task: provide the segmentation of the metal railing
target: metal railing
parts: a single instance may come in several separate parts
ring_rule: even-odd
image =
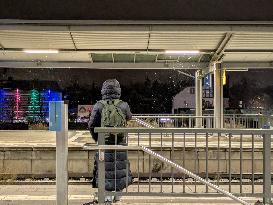
[[[271,204],[271,135],[273,135],[273,130],[243,129],[205,129],[165,128],[96,128],[95,131],[99,133],[99,144],[97,148],[100,152],[99,163],[99,190],[98,192],[99,202],[104,202],[104,195],[149,195],[184,196],[188,194],[193,195],[219,195],[219,192],[228,195],[218,190],[210,191],[208,183],[213,183],[222,190],[236,196],[253,196],[263,198],[264,204]],[[106,192],[104,184],[105,175],[104,158],[104,150],[110,149],[114,152],[120,149],[126,150],[127,156],[130,151],[129,159],[134,166],[130,168],[134,174],[134,180],[133,185],[128,187],[122,192]],[[126,139],[127,146],[113,145],[104,145],[104,138],[110,134],[123,133]],[[190,172],[180,173],[181,169],[177,169],[178,166]],[[148,150],[152,150],[156,155],[152,155]],[[129,163],[126,167],[128,174]],[[188,173],[194,174],[187,177]],[[156,156],[162,156],[165,160]],[[147,148],[146,153],[143,147]],[[202,177],[203,181],[199,179]]]
[[[214,115],[193,116],[195,115],[169,115],[161,114],[159,115],[134,115],[133,118],[136,122],[135,124],[130,123],[135,127],[142,126],[147,127],[152,128],[150,127],[155,127],[160,128],[158,127],[180,128],[192,128],[196,127],[196,123],[197,119],[201,120],[203,128],[213,128],[214,120]],[[228,114],[224,116],[224,128],[236,128],[240,129],[247,128],[256,129],[263,128],[263,126],[269,123],[273,126],[273,116],[268,116],[252,114]],[[143,123],[139,123],[140,120]],[[150,126],[145,126],[148,124]]]

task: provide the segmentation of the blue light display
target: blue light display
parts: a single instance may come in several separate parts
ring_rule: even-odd
[[[54,101],[61,101],[62,99],[62,94],[59,92],[54,91],[50,90],[45,90],[41,92],[39,96],[35,96],[37,97],[37,102],[35,102],[35,109],[38,112],[35,111],[35,113],[31,112],[28,108],[33,105],[31,99],[32,99],[30,93],[26,91],[21,91],[20,96],[23,96],[19,98],[16,95],[16,90],[15,92],[11,90],[8,91],[1,88],[0,89],[0,121],[5,122],[12,122],[15,115],[16,116],[18,119],[20,113],[20,120],[23,121],[27,121],[30,119],[34,119],[30,116],[37,115],[35,118],[44,121],[48,121],[49,109],[49,102]],[[20,111],[15,109],[19,109],[19,105],[17,101],[15,100],[18,98],[22,103],[22,110],[20,106]],[[17,93],[18,91],[20,89],[17,89]],[[17,113],[18,117],[16,115]],[[15,99],[16,96],[17,98]]]
[[[48,119],[49,115],[49,102],[54,101],[60,101],[62,100],[62,96],[61,93],[47,89],[49,90],[46,90],[42,92],[41,91],[42,105],[42,112],[43,112],[46,119]]]
[[[6,120],[5,119],[5,115],[4,111],[5,103],[5,91],[2,89],[0,89],[0,121]]]

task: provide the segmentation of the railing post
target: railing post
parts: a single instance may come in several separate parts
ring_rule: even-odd
[[[68,205],[68,105],[61,101],[52,101],[49,105],[49,130],[56,131],[56,205]]]
[[[99,149],[99,153],[98,168],[98,203],[101,204],[105,204],[105,157],[105,150],[103,150]],[[105,145],[105,133],[99,133],[98,138],[98,145]]]
[[[263,193],[264,195],[263,200],[263,204],[267,205],[271,205],[271,135],[269,134],[264,134],[263,137]]]
[[[56,194],[57,201],[57,205],[67,205],[68,203],[68,104],[63,104],[62,102],[61,110],[62,108],[61,116],[62,120],[61,121],[61,131],[57,131],[56,138],[56,178],[57,196]]]
[[[195,114],[197,117],[195,119],[195,127],[197,128],[201,128],[202,126],[202,118],[198,116],[202,116],[202,97],[203,92],[202,87],[202,72],[203,71],[199,70],[195,72]]]

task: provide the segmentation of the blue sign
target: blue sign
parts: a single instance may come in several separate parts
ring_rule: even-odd
[[[210,73],[209,73],[205,75],[204,78],[204,87],[205,89],[209,89],[211,86],[211,77]]]
[[[61,131],[62,129],[62,108],[64,104],[64,102],[62,101],[50,101],[49,104],[49,130],[52,131]]]

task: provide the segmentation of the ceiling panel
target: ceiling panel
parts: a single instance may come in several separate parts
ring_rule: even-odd
[[[244,33],[246,34],[234,34],[230,41],[229,45],[228,45],[227,49],[259,49],[272,50],[273,48],[273,33],[248,33],[250,34]]]
[[[129,32],[72,32],[72,35],[76,45],[78,49],[111,49],[115,50],[120,49],[145,49],[147,48],[148,38],[148,33],[142,32],[133,32],[135,33]]]
[[[273,60],[273,53],[269,52],[250,53],[248,52],[237,52],[235,53],[226,53],[223,60],[226,62],[234,61],[235,62],[245,62],[243,61],[252,62],[256,62],[261,61],[272,62]]]
[[[88,52],[61,52],[57,54],[28,54],[21,52],[3,52],[5,53],[0,53],[0,61],[40,61],[38,60],[43,61],[90,61],[90,58]]]
[[[221,33],[203,33],[175,32],[152,32],[150,38],[149,50],[150,49],[168,49],[187,50],[200,49],[215,50],[217,47],[220,41],[223,39],[224,35],[221,31]]]
[[[43,32],[39,31],[40,32],[34,31],[2,31],[4,30],[0,31],[0,43],[6,48],[15,48],[36,49],[74,49],[73,43],[70,36],[68,32],[51,32],[47,31]]]

